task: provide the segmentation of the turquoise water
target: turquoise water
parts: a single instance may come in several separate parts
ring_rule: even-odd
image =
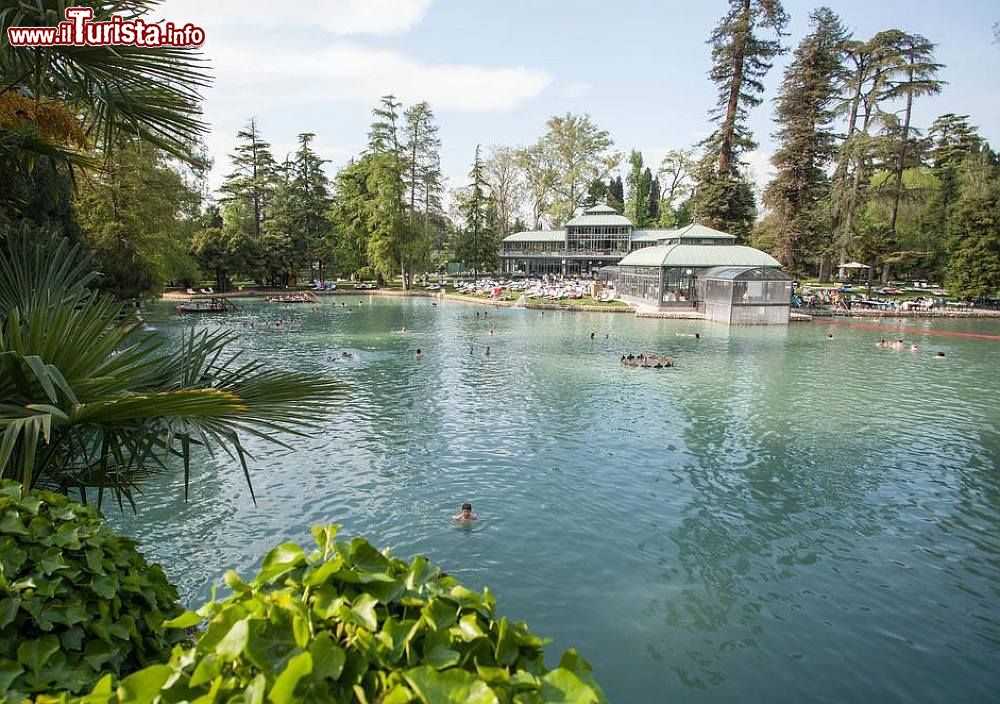
[[[610,315],[499,309],[417,299],[354,298],[327,299],[320,310],[250,303],[226,317],[151,317],[162,334],[175,336],[192,324],[238,326],[255,319],[255,330],[240,330],[240,347],[279,366],[335,373],[350,393],[312,438],[292,440],[294,451],[252,442],[255,507],[238,468],[224,456],[199,461],[189,502],[184,504],[179,473],[145,485],[137,516],[109,513],[114,524],[139,539],[193,603],[205,597],[225,567],[249,573],[270,546],[287,539],[307,542],[309,525],[334,521],[405,557],[423,553],[472,587],[491,586],[503,613],[554,639],[551,655],[574,645],[590,660],[611,701],[996,702],[1000,671],[1000,340],[931,335],[926,330],[1000,335],[1000,325],[988,322],[921,322],[897,335],[921,345],[919,353],[875,349],[881,330],[821,323],[755,330]],[[669,352],[678,364],[668,371],[623,368],[620,353]],[[468,499],[482,517],[471,530],[456,527],[448,518]],[[346,349],[355,355],[346,362],[325,359]],[[282,331],[261,325],[282,318]]]

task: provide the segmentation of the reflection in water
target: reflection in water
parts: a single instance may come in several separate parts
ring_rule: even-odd
[[[1000,683],[994,667],[1000,647],[1000,417],[997,343],[946,337],[923,339],[919,327],[902,329],[925,353],[876,350],[877,330],[834,328],[821,324],[763,330],[571,313],[478,309],[455,304],[371,298],[324,302],[321,312],[248,303],[234,316],[157,323],[165,336],[176,335],[188,324],[234,326],[247,353],[283,366],[332,372],[345,382],[349,395],[312,438],[292,440],[292,451],[249,440],[259,503],[254,508],[239,473],[222,457],[200,457],[189,504],[181,501],[180,474],[146,485],[138,516],[111,514],[177,580],[187,601],[203,599],[226,566],[249,572],[268,548],[281,540],[307,541],[312,523],[335,522],[407,557],[423,553],[472,586],[490,585],[503,612],[555,638],[554,649],[576,646],[591,660],[612,701],[730,701],[748,696],[773,701],[987,701]],[[668,353],[678,364],[670,370],[624,368],[621,353]],[[486,518],[465,526],[449,520],[464,500]],[[943,364],[928,357],[940,348],[948,355]],[[963,323],[935,322],[936,326],[961,330]]]

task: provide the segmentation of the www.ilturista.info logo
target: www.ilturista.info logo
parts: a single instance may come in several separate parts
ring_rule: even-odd
[[[178,26],[171,22],[147,22],[141,19],[126,20],[116,15],[107,21],[92,22],[94,12],[91,7],[70,7],[65,10],[66,21],[47,27],[8,27],[8,40],[12,46],[83,46],[126,45],[144,47],[188,47],[201,46],[205,40],[205,33],[203,29],[190,23]]]

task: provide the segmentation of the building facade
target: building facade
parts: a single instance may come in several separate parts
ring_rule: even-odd
[[[630,253],[643,248],[684,241],[701,244],[730,244],[737,238],[697,224],[675,229],[635,229],[630,220],[606,205],[598,205],[586,210],[566,223],[564,229],[522,232],[510,235],[502,241],[500,256],[502,273],[508,276],[531,276],[559,275],[597,279],[602,267],[613,266]]]
[[[614,288],[616,298],[643,309],[687,309],[702,312],[710,319],[731,324],[787,323],[790,317],[791,278],[780,270],[779,262],[763,251],[736,244],[736,237],[698,224],[675,229],[645,230],[634,228],[631,222],[608,206],[599,205],[570,220],[562,230],[522,232],[503,239],[501,254],[502,272],[508,276],[533,276],[557,275],[598,279]]]

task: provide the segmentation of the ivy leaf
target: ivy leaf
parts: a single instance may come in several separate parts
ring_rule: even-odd
[[[551,671],[541,678],[541,688],[540,693],[543,701],[552,704],[597,704],[600,700],[597,693],[570,671],[560,668]]]
[[[244,704],[263,704],[267,685],[266,678],[263,673],[258,673],[251,681],[244,690]]]
[[[188,683],[188,686],[194,688],[211,681],[221,673],[221,663],[219,658],[212,654],[208,654],[201,660],[195,668]]]
[[[41,638],[25,641],[18,646],[17,657],[18,662],[28,667],[33,673],[38,674],[48,660],[59,648],[59,639],[54,635],[46,635]]]
[[[163,686],[171,675],[173,671],[169,665],[153,665],[132,674],[122,680],[117,689],[118,701],[122,704],[151,704],[159,694]]]
[[[437,669],[444,669],[457,664],[460,659],[460,654],[456,651],[449,648],[443,645],[437,645],[424,655],[423,661]]]
[[[378,627],[377,619],[375,609],[378,602],[375,598],[366,593],[362,593],[355,600],[350,610],[350,614],[354,617],[351,620],[370,631],[375,631]]]
[[[312,656],[307,652],[302,652],[290,659],[287,666],[277,678],[268,695],[268,699],[274,704],[290,704],[295,701],[294,690],[300,680],[312,672]]]
[[[13,682],[24,672],[24,668],[19,664],[6,659],[0,658],[0,692],[7,692]]]
[[[460,669],[451,669],[440,672],[429,666],[422,666],[405,672],[404,677],[424,704],[495,704],[499,701],[493,691],[483,682],[470,673]]]
[[[268,582],[290,571],[305,562],[305,555],[301,547],[293,543],[287,542],[270,551],[264,559],[258,579],[261,582]]]
[[[241,656],[247,646],[249,631],[248,619],[241,619],[233,625],[222,640],[216,646],[215,651],[219,656],[228,660],[235,660]]]
[[[313,676],[323,679],[338,680],[342,672],[346,661],[346,655],[344,650],[335,644],[331,635],[325,631],[318,634],[309,648],[313,661]]]
[[[187,611],[173,619],[167,620],[162,623],[163,627],[168,628],[187,629],[201,622],[202,618],[198,613],[191,611]]]
[[[20,598],[15,597],[11,597],[0,600],[0,629],[2,629],[11,623],[16,616],[21,600]]]

